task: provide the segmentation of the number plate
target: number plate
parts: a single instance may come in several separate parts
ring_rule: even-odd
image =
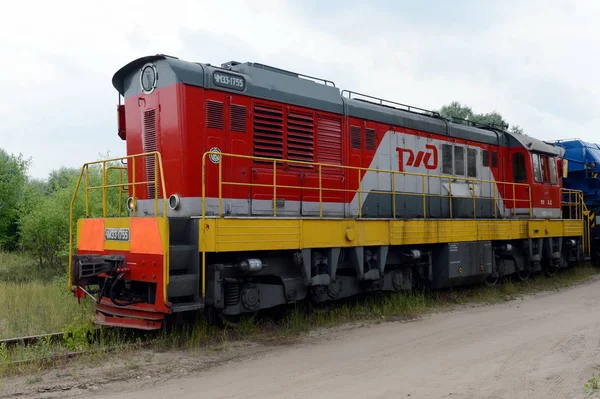
[[[105,240],[108,241],[117,241],[128,242],[130,239],[130,229],[128,228],[105,228]]]
[[[243,91],[245,90],[245,80],[243,77],[226,73],[219,72],[215,71],[213,74],[213,80],[214,84],[218,86],[236,90]]]

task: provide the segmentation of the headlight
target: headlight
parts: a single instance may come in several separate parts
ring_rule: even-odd
[[[133,211],[135,203],[135,199],[133,197],[129,197],[127,201],[127,208],[131,211]]]
[[[179,195],[175,194],[174,194],[169,197],[168,204],[170,208],[170,209],[175,210],[179,207],[180,203],[180,199]]]
[[[142,90],[147,94],[150,94],[156,87],[158,78],[156,68],[153,64],[147,64],[141,69],[140,78],[140,82]]]

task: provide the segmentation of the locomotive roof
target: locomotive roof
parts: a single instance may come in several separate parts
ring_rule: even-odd
[[[116,72],[112,80],[113,85],[121,95],[127,97],[141,93],[139,78],[142,66],[152,62],[156,67],[158,74],[157,87],[166,87],[178,83],[241,94],[253,97],[340,114],[345,114],[353,117],[484,143],[500,145],[522,145],[531,150],[546,152],[558,155],[559,148],[528,136],[514,135],[495,128],[486,129],[447,121],[436,113],[387,101],[388,105],[383,105],[384,101],[377,99],[380,104],[351,97],[351,93],[347,98],[331,81],[316,78],[257,63],[247,63],[230,62],[221,66],[184,61],[167,55],[158,54],[139,58],[129,63]],[[215,73],[244,79],[243,89],[218,83]]]

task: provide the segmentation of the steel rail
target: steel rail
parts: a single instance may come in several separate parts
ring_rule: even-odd
[[[44,334],[10,338],[6,339],[0,339],[0,347],[11,348],[21,345],[25,347],[26,346],[30,346],[42,341],[47,340],[53,343],[60,342],[65,340],[65,338],[69,338],[73,336],[73,334],[69,332],[57,332],[51,333]],[[94,337],[97,335],[101,328],[93,328],[92,330]]]

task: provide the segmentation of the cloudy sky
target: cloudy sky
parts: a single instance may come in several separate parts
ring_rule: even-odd
[[[116,134],[117,94],[111,84],[112,73],[134,58],[159,52],[188,60],[218,64],[231,60],[260,62],[333,80],[337,86],[433,110],[453,100],[468,104],[477,112],[499,111],[510,124],[520,125],[528,134],[545,140],[576,137],[600,143],[600,50],[600,0],[505,0],[501,2],[472,0],[436,1],[373,0],[369,2],[312,0],[212,1],[105,1],[94,4],[78,1],[35,2],[22,0],[4,7],[0,21],[1,53],[0,148],[32,158],[31,176],[42,178],[59,166],[77,166],[107,154],[124,155],[124,144]]]

